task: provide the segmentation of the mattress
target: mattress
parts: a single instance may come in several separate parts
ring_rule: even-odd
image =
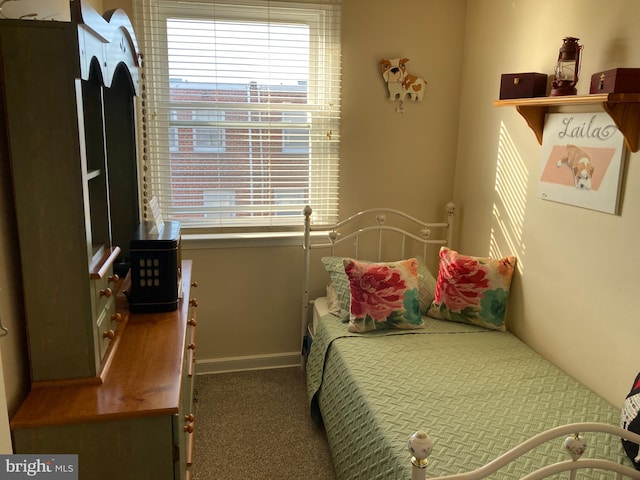
[[[322,318],[329,315],[329,309],[328,304],[327,297],[321,297],[314,300],[313,305],[312,328],[312,332],[315,336],[315,333],[318,322],[320,322]],[[327,318],[332,318],[331,315]]]
[[[481,466],[528,438],[549,428],[572,422],[593,421],[619,425],[620,411],[540,356],[510,333],[487,330],[478,327],[426,318],[426,329],[408,331],[392,330],[362,334],[349,333],[346,325],[330,313],[318,319],[307,368],[307,383],[312,417],[326,428],[338,480],[407,480],[412,478],[406,439],[416,430],[426,430],[435,442],[427,472],[429,477],[466,472]],[[512,479],[530,472],[533,467],[566,459],[561,438],[536,449],[489,478]],[[590,457],[597,451],[599,456],[630,465],[618,440],[606,434],[586,434]],[[608,478],[601,472],[587,472],[583,478],[596,479]]]

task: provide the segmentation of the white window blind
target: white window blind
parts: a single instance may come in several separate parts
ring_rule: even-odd
[[[340,90],[340,0],[275,1],[265,0],[171,0],[133,0],[135,29],[143,56],[142,92],[139,110],[142,174],[143,210],[146,214],[149,200],[156,196],[163,218],[180,221],[183,227],[209,231],[246,230],[261,231],[294,229],[301,227],[302,209],[307,204],[313,206],[315,223],[333,223],[337,220],[338,193]]]

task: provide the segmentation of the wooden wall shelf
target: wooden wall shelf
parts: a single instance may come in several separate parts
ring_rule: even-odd
[[[591,105],[601,106],[610,116],[622,134],[626,145],[630,151],[635,152],[639,151],[640,117],[640,93],[630,94],[626,93],[598,94],[579,96],[545,97],[501,100],[494,101],[494,106],[515,106],[517,110],[525,119],[535,134],[539,143],[542,144],[545,116],[550,107],[565,107]]]

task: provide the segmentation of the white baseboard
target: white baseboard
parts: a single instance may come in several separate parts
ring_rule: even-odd
[[[210,359],[202,359],[196,360],[196,374],[207,374],[237,371],[252,370],[301,366],[301,354],[298,352],[288,352],[278,354],[245,356]]]

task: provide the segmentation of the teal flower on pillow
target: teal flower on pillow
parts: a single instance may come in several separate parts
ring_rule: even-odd
[[[441,269],[446,270],[446,275],[440,275],[436,285],[435,297],[438,301],[446,304],[449,310],[461,312],[468,306],[478,305],[481,301],[482,297],[489,285],[489,281],[487,277],[487,267],[473,257],[457,256],[454,261],[441,265]]]
[[[505,314],[506,306],[508,298],[508,291],[501,289],[497,289],[493,290],[484,291],[484,295],[481,301],[481,306],[483,314],[483,320],[486,322],[498,327],[502,325]]]

